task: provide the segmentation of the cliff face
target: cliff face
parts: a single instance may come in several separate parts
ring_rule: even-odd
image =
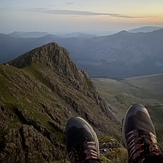
[[[64,130],[66,122],[71,116],[81,116],[87,120],[92,125],[99,136],[104,135],[118,135],[119,123],[110,109],[104,100],[102,100],[86,73],[76,67],[76,65],[72,62],[66,49],[63,48],[54,43],[50,43],[39,48],[33,50],[4,65],[0,65],[0,85],[1,83],[0,92],[0,131],[0,162],[42,162],[58,160],[65,158],[66,154],[64,139]]]

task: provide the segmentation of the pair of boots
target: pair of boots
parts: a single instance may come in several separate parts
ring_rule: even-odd
[[[146,108],[142,105],[138,104],[133,104],[128,110],[125,115],[122,128],[122,132],[123,140],[128,152],[128,163],[163,163],[163,153],[161,149],[157,143],[157,140],[155,130],[149,114]],[[99,143],[96,134],[92,128],[85,120],[80,117],[73,117],[67,122],[66,129],[66,142],[68,154],[70,159],[71,163],[96,163],[100,162],[99,155]]]

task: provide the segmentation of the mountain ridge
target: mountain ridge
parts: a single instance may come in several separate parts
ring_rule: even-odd
[[[151,26],[143,26],[145,27],[141,27],[129,30],[128,31],[133,33],[144,32],[152,32],[156,30],[162,29],[163,27]]]
[[[7,35],[13,37],[14,37],[18,38],[16,37],[21,38],[37,38],[42,37],[50,34],[46,32],[35,32],[37,31],[33,32],[21,32],[15,31],[9,34]]]
[[[121,78],[137,76],[144,75],[148,75],[163,72],[162,44],[163,38],[163,29],[162,29],[151,32],[145,33],[130,33],[126,31],[122,31],[113,35],[96,37],[91,38],[81,38],[77,37],[71,38],[64,38],[52,36],[46,36],[41,38],[33,39],[18,39],[14,38],[14,40],[6,39],[8,40],[0,39],[3,44],[0,44],[1,48],[0,54],[0,61],[5,60],[8,58],[12,58],[12,60],[16,53],[16,56],[20,55],[20,53],[42,45],[48,43],[52,42],[56,42],[60,45],[66,48],[70,53],[72,58],[75,63],[79,67],[88,73],[92,77],[100,77]],[[17,48],[19,46],[22,48]],[[4,51],[6,53],[3,55]]]
[[[1,146],[0,153],[0,160],[3,162],[50,162],[58,160],[65,159],[66,153],[64,138],[64,129],[68,119],[73,116],[81,116],[89,122],[99,136],[109,135],[120,136],[120,123],[114,115],[111,108],[100,96],[97,92],[91,80],[85,72],[77,68],[75,64],[72,62],[66,49],[59,46],[55,43],[51,43],[35,49],[8,63],[2,64],[0,66],[0,81],[1,85],[0,90],[0,115],[2,119],[0,126],[2,132],[0,132],[1,137],[0,142]]]

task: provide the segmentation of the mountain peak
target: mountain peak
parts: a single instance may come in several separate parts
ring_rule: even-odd
[[[11,65],[18,68],[32,67],[33,66],[38,68],[39,67],[40,67],[40,71],[50,71],[54,72],[67,79],[75,86],[78,87],[80,87],[80,85],[85,85],[84,82],[86,82],[82,79],[87,78],[87,74],[81,70],[77,68],[77,67],[70,58],[69,53],[65,48],[61,47],[57,44],[53,42],[37,48],[29,52],[22,55],[10,62],[8,63]],[[94,89],[94,86],[91,84],[92,85],[92,89]]]
[[[61,74],[72,76],[73,73],[71,72],[78,72],[79,74],[79,71],[75,64],[74,64],[70,58],[69,53],[65,48],[61,47],[57,44],[53,42],[37,48],[29,52],[22,55],[9,63],[15,67],[22,68],[24,68],[31,65],[32,64],[40,64],[45,67],[49,66],[48,67],[57,71]]]
[[[123,30],[117,33],[117,35],[120,35],[127,34],[129,33],[125,30]],[[116,34],[115,33],[115,35],[116,35]]]
[[[143,32],[143,33],[152,32],[163,28],[163,27],[149,26],[145,26],[143,27],[137,28],[129,30],[128,32],[134,33]]]
[[[37,48],[26,53],[22,55],[10,62],[9,63],[15,67],[22,68],[23,68],[30,65],[34,62],[40,63],[48,65],[54,64],[59,61],[57,61],[57,56],[59,55],[63,55],[64,52],[68,53],[65,49],[58,46],[58,44],[54,43],[50,43],[43,46]]]

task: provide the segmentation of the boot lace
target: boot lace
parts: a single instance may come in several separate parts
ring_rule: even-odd
[[[127,135],[127,141],[128,153],[130,162],[141,162],[143,158],[145,158],[149,156],[155,155],[159,155],[163,153],[161,148],[157,143],[156,137],[155,135],[151,133],[147,133],[144,131],[135,129],[135,130],[130,131]]]
[[[69,154],[69,157],[72,163],[83,163],[88,160],[99,160],[98,157],[98,151],[97,153],[95,142],[91,141],[89,141],[85,140],[84,143],[80,143],[74,147],[73,146],[68,154]]]

